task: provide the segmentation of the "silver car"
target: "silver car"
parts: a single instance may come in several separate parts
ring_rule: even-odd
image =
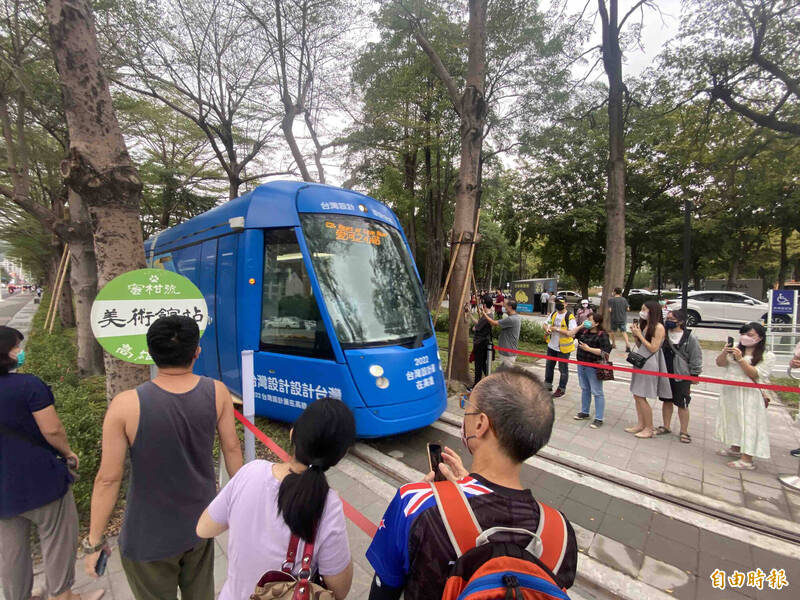
[[[687,326],[692,327],[701,322],[709,322],[739,324],[751,322],[766,322],[768,314],[768,304],[740,292],[728,291],[694,291],[688,293],[687,312]],[[667,308],[680,308],[681,300],[667,300]],[[773,319],[777,322],[782,322],[785,315],[776,315]]]

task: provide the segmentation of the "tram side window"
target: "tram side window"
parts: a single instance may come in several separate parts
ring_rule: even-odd
[[[261,349],[285,353],[332,359],[333,355],[329,339],[315,298],[294,229],[281,229],[265,231],[265,251],[262,306]]]

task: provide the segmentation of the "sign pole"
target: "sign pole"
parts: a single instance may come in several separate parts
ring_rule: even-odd
[[[774,292],[771,288],[768,292],[768,303],[767,324],[767,328],[770,348],[769,349],[772,353],[774,350],[774,335],[769,335],[771,329],[773,325],[773,298]]]
[[[243,411],[244,417],[253,422],[255,417],[254,394],[255,379],[254,377],[253,350],[242,350],[242,389]],[[253,433],[249,429],[245,428],[244,435],[244,459],[245,463],[255,460],[255,438]]]

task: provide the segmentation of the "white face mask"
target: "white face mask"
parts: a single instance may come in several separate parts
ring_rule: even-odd
[[[649,311],[645,309],[642,309],[639,314],[640,319],[645,320],[647,320],[649,317]]]

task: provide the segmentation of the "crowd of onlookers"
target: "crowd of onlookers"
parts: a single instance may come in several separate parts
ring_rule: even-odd
[[[291,427],[291,459],[278,463],[257,460],[244,466],[229,393],[222,383],[191,372],[200,351],[198,326],[191,318],[176,316],[156,320],[147,333],[147,345],[158,371],[153,379],[113,398],[103,423],[101,463],[94,484],[87,535],[81,542],[86,573],[100,575],[112,549],[105,537],[129,458],[130,480],[119,543],[121,562],[133,596],[139,600],[181,597],[186,600],[214,598],[214,537],[228,531],[228,573],[219,598],[226,600],[308,597],[338,600],[347,596],[354,575],[342,502],[329,486],[325,473],[342,459],[355,439],[355,416],[343,401],[326,397],[310,404]],[[424,481],[402,486],[388,506],[366,555],[375,572],[369,596],[371,600],[455,598],[493,564],[504,573],[500,585],[512,597],[523,598],[527,586],[558,592],[573,585],[577,566],[577,541],[565,515],[537,500],[521,481],[522,465],[549,441],[555,419],[554,399],[563,395],[569,381],[567,362],[548,360],[543,380],[514,364],[514,352],[501,353],[502,369],[491,375],[479,368],[494,326],[500,327],[499,347],[516,349],[520,319],[514,299],[504,298],[498,315],[493,298],[483,295],[477,317],[468,306],[465,317],[474,322],[476,371],[474,386],[462,398],[461,442],[473,461],[467,470],[456,452],[446,446]],[[73,593],[79,522],[71,487],[79,463],[58,416],[50,388],[34,375],[14,372],[26,361],[20,331],[0,326],[0,575],[6,600],[29,600],[32,596],[31,528],[37,527],[42,552],[47,596],[61,600],[101,598],[103,591]],[[594,400],[593,428],[603,427],[605,368],[614,343],[600,315],[584,304],[573,315],[558,297],[547,320],[548,357],[564,360],[576,352],[582,406],[575,419],[590,419]],[[702,354],[681,310],[665,312],[657,301],[646,302],[630,330],[629,362],[639,370],[690,375],[702,373]],[[768,458],[767,396],[753,388],[724,386],[720,394],[717,433],[732,469],[755,469],[753,458]],[[639,420],[626,430],[641,439],[670,433],[674,407],[678,408],[680,442],[691,443],[688,429],[692,382],[634,372],[630,384]],[[767,381],[775,357],[765,350],[765,329],[756,322],[742,327],[738,343],[724,346],[715,360],[731,381]],[[231,480],[218,493],[214,465],[215,438]],[[661,400],[663,424],[655,428],[650,398]],[[612,308],[612,329],[625,331]],[[560,370],[558,385],[552,392],[556,362]],[[314,590],[314,596],[292,596],[298,590]],[[791,364],[800,369],[800,354]]]

